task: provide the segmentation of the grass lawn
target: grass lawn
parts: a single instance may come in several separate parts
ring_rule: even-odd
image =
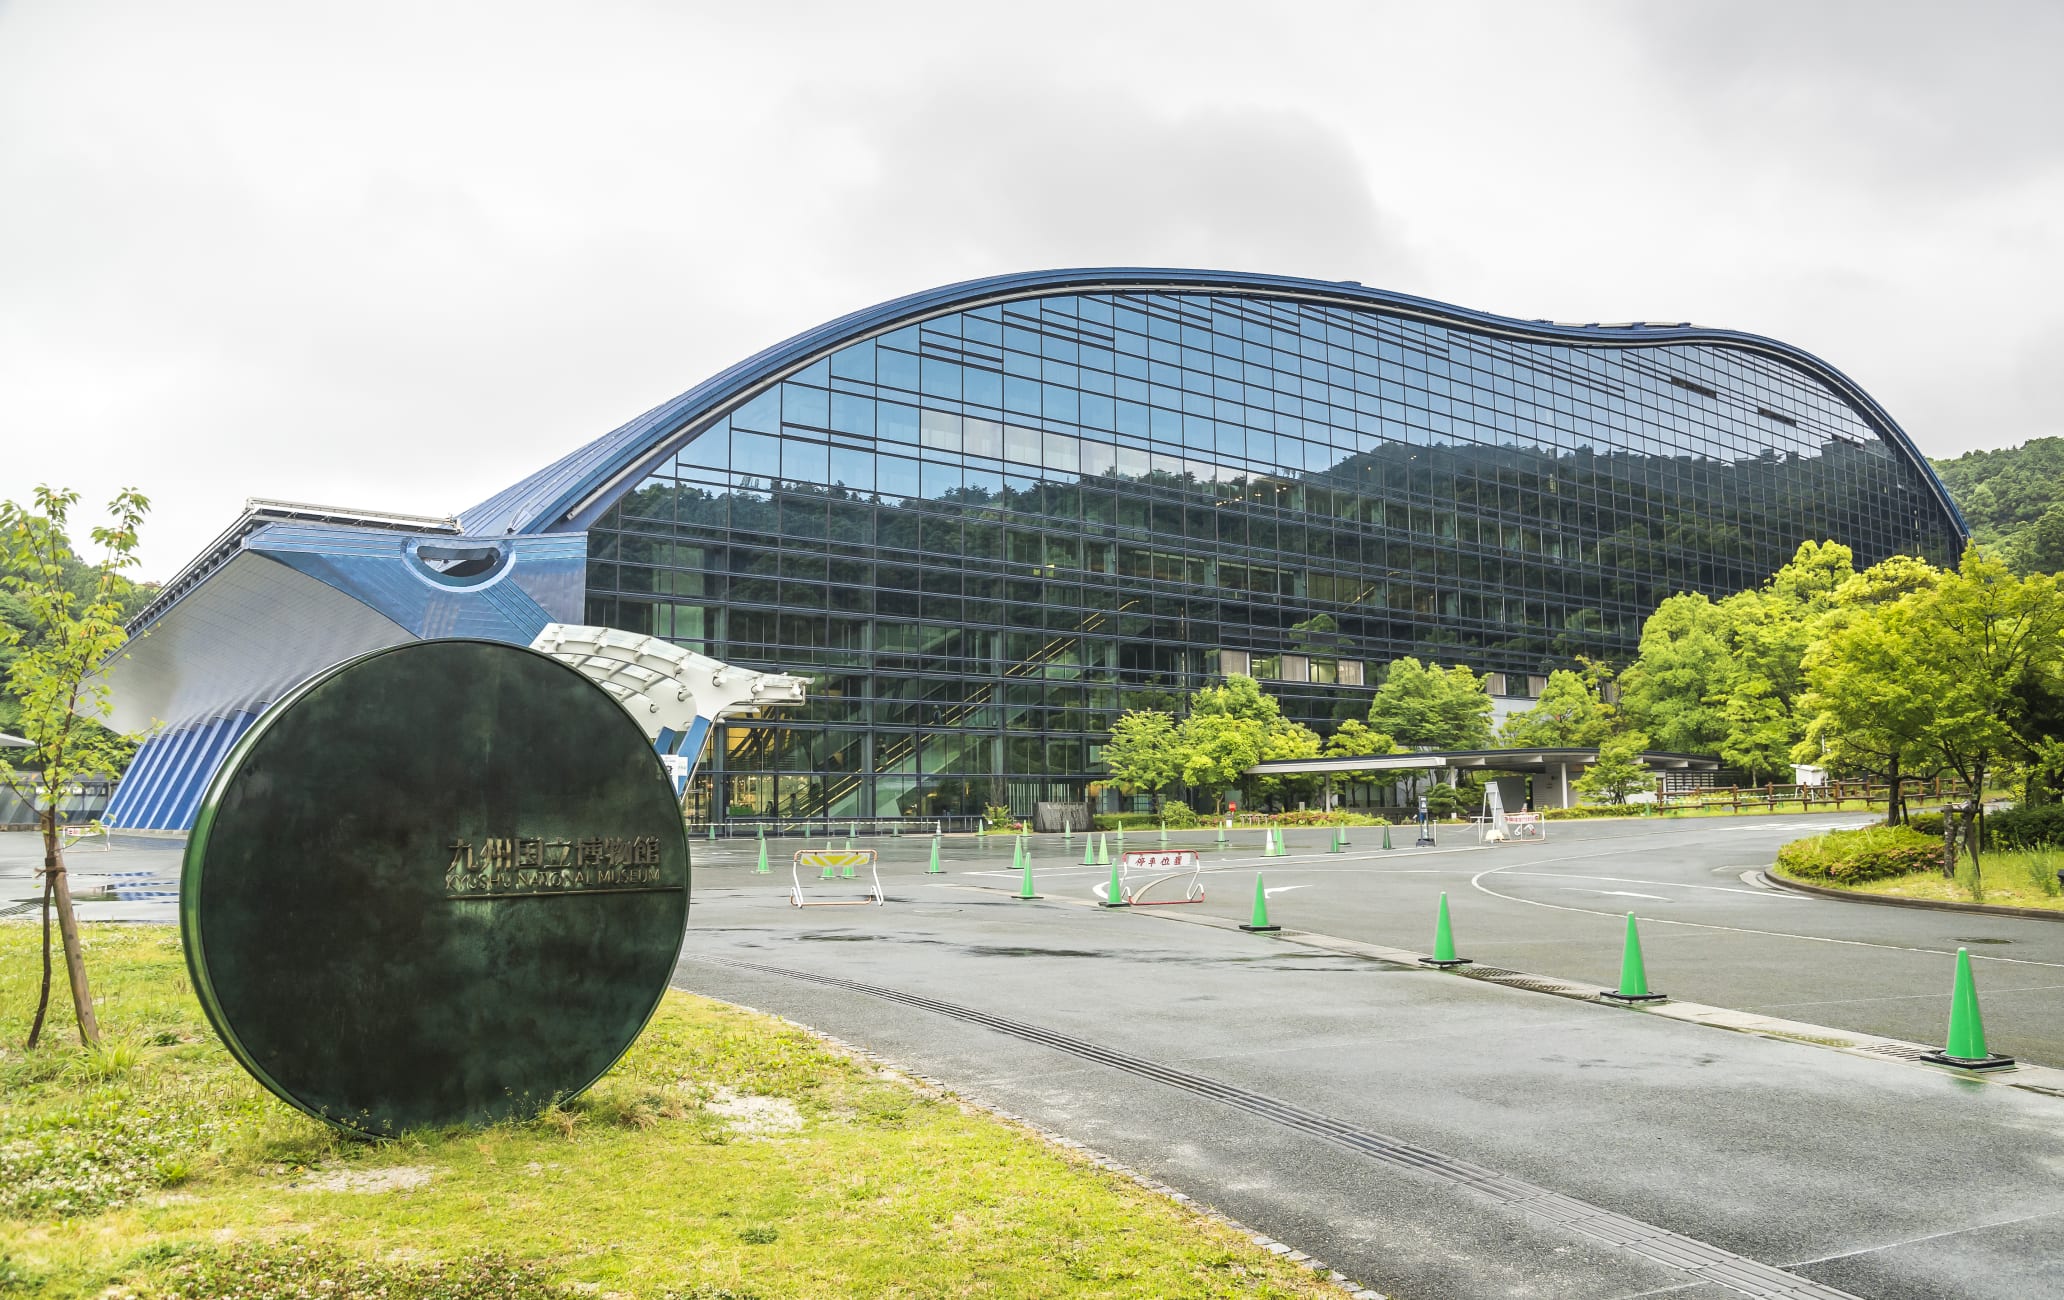
[[[1935,872],[1921,872],[1853,885],[1834,880],[1810,879],[1803,883],[1886,896],[2064,911],[2064,897],[2056,891],[2054,872],[2064,861],[2055,851],[2027,853],[1986,853],[1983,858],[1983,885],[1974,891],[1968,861],[1964,862],[1956,880],[1950,880]],[[2052,883],[2046,888],[2040,881],[2045,871]]]
[[[39,971],[37,926],[0,922],[0,1296],[435,1298],[445,1300],[631,1296],[707,1300],[800,1296],[1339,1296],[1321,1275],[1013,1127],[839,1053],[772,1019],[673,991],[638,1044],[591,1093],[534,1121],[479,1130],[426,1131],[378,1144],[345,1139],[274,1099],[235,1065],[213,1036],[189,990],[176,932],[154,927],[86,926],[86,952],[108,1044],[94,1053],[78,1047],[60,965],[44,1047],[22,1050]]]

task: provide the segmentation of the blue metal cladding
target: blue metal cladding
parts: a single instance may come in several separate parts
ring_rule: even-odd
[[[1350,285],[1217,273],[1126,270],[1042,273],[950,286],[845,317],[760,354],[540,471],[462,517],[473,536],[587,531],[587,620],[652,633],[733,662],[815,674],[811,704],[798,713],[724,727],[694,794],[705,814],[938,815],[1096,791],[1102,738],[1123,708],[1167,706],[1217,673],[1245,670],[1321,731],[1362,711],[1386,663],[1404,653],[1503,674],[1540,674],[1585,655],[1624,661],[1654,603],[1678,589],[1723,593],[1759,583],[1805,540],[1844,541],[1864,564],[1901,552],[1951,559],[1965,532],[1939,483],[1889,416],[1839,372],[1794,347],[1747,334],[1682,326],[1567,326],[1511,320]]]

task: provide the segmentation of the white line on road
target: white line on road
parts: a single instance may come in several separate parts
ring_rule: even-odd
[[[1650,923],[1815,942],[1954,958],[1954,951],[1906,945],[1900,945],[1725,925],[1659,917],[1649,917]],[[1586,914],[1618,920],[1622,913],[1551,903],[1501,893],[1482,884],[1484,878],[1505,872],[1507,868],[1494,868],[1478,873],[1470,879],[1472,887],[1491,897],[1554,910]],[[2064,969],[2064,963],[1971,953],[1970,960]],[[1833,905],[1848,906],[1838,900],[1829,900]]]

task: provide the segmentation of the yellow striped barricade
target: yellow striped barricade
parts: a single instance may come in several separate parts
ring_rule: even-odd
[[[794,853],[792,865],[792,888],[789,901],[793,907],[883,905],[884,900],[876,866],[876,851],[871,849],[825,849],[801,849]],[[832,879],[834,870],[840,872],[838,879],[857,879],[856,869],[864,868],[872,890],[861,897],[805,898],[802,872],[806,869],[823,872],[823,880]]]
[[[1153,850],[1122,853],[1120,885],[1125,901],[1134,906],[1175,905],[1204,902],[1199,855],[1193,850]],[[1149,892],[1170,882],[1180,882],[1179,890],[1172,886],[1164,892],[1177,895],[1158,898],[1145,897]]]

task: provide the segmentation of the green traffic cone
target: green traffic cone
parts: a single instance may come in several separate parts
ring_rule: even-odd
[[[1392,849],[1392,845],[1389,825],[1386,823],[1383,828],[1382,845],[1382,849],[1387,851]]]
[[[1273,827],[1263,826],[1264,842],[1262,849],[1262,856],[1267,857],[1274,856],[1274,832]]]
[[[856,874],[854,866],[849,862],[844,865],[840,874],[842,879],[856,879]]]
[[[1630,1003],[1666,1000],[1666,995],[1650,991],[1646,978],[1644,962],[1634,913],[1628,912],[1621,970],[1617,989],[1604,991],[1601,996],[1617,1001]]]
[[[1112,865],[1113,861],[1110,850],[1108,833],[1098,836],[1098,855],[1097,862],[1093,865]],[[1122,834],[1121,836],[1121,852],[1122,850]]]
[[[1341,833],[1338,827],[1334,827],[1330,837],[1328,853],[1338,854],[1344,851],[1344,847]]]
[[[1030,901],[1042,897],[1034,892],[1034,880],[1031,856],[1027,853],[1023,858],[1021,887],[1019,893],[1011,897],[1019,901]]]
[[[848,839],[850,848],[850,841],[857,839],[857,821],[849,822],[849,832]]]
[[[708,825],[707,832],[707,840],[713,843],[716,839],[716,827],[714,821]]]
[[[1109,908],[1130,907],[1130,901],[1125,898],[1120,878],[1119,868],[1113,865],[1105,897],[1100,906]]]
[[[1165,847],[1168,843],[1168,830],[1165,821],[1160,824],[1159,831],[1159,844]]]
[[[1958,948],[1947,1046],[1940,1052],[1927,1055],[1923,1060],[1970,1069],[1995,1069],[2013,1064],[2013,1058],[1990,1054],[1987,1049],[1982,1021],[1967,949]]]
[[[900,838],[900,821],[892,823],[892,838]]]
[[[1444,891],[1440,895],[1433,956],[1419,959],[1422,963],[1443,968],[1449,968],[1469,963],[1470,959],[1459,958],[1456,953],[1451,931],[1447,895]]]
[[[1087,867],[1099,865],[1096,859],[1095,835],[1085,835],[1084,854],[1081,865]]]
[[[763,834],[759,840],[757,858],[754,870],[755,874],[771,874],[767,847]]]
[[[935,833],[932,838],[929,861],[926,870],[926,874],[943,874],[943,869],[941,862],[941,841],[939,835]]]
[[[836,878],[836,868],[828,862],[823,868],[821,879],[828,880]]]
[[[1272,932],[1279,931],[1281,927],[1270,923],[1267,912],[1266,893],[1262,876],[1257,874],[1251,922],[1240,926],[1241,930],[1249,932]]]
[[[1216,835],[1216,847],[1225,847],[1227,843],[1227,834],[1225,825],[1222,821],[1217,828]]]

